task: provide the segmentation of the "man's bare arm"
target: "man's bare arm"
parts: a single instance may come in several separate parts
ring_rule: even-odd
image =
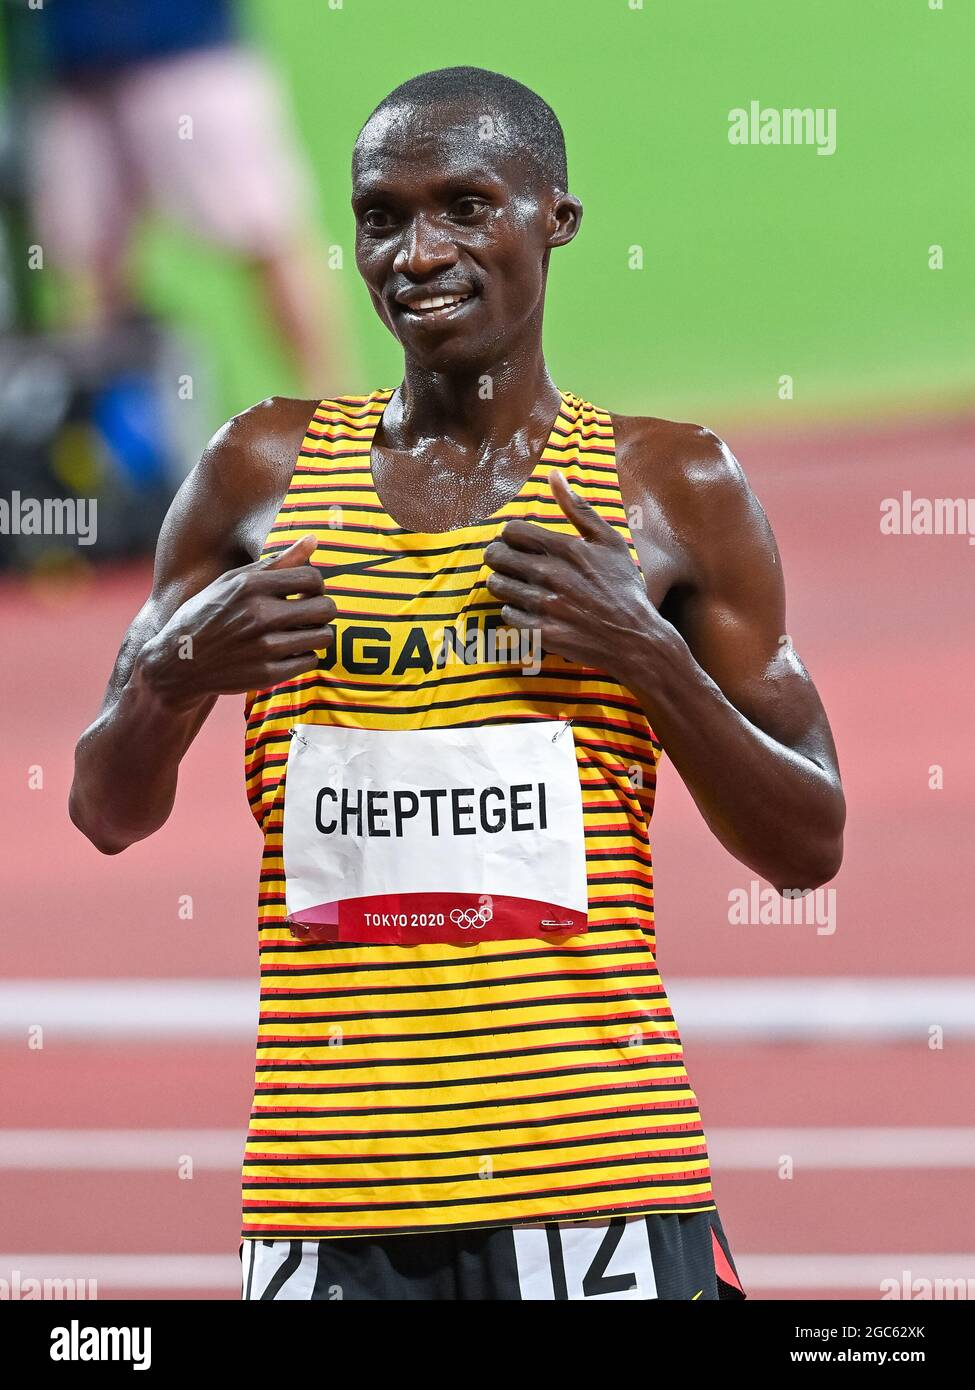
[[[711,432],[683,426],[671,463],[674,490],[667,507],[685,540],[682,550],[688,567],[662,607],[680,640],[667,644],[667,656],[647,666],[657,673],[653,688],[654,727],[712,831],[732,854],[782,890],[813,888],[835,876],[841,862],[845,806],[834,742],[820,698],[787,633],[784,582],[779,552],[767,518],[732,453]],[[654,463],[645,452],[641,471],[645,488]]]
[[[334,605],[324,596],[321,577],[306,563],[314,548],[314,537],[306,538],[272,561],[253,561],[290,474],[313,403],[274,400],[243,413],[218,432],[174,500],[160,533],[152,591],[124,638],[98,718],[79,739],[68,810],[74,823],[103,853],[116,853],[159,828],[170,814],[175,799],[179,764],[220,694],[270,686],[313,668],[317,651],[329,643]]]

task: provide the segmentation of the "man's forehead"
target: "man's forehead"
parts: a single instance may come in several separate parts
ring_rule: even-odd
[[[513,161],[522,162],[527,154],[505,113],[485,107],[482,101],[441,103],[399,103],[379,109],[369,120],[357,140],[353,157],[353,176],[357,179],[397,170],[397,166],[408,164],[415,178],[426,164],[433,170],[463,169],[488,175],[504,173]]]

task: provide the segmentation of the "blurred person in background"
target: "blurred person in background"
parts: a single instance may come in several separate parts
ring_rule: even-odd
[[[69,274],[70,292],[64,301],[74,325],[107,328],[140,313],[129,254],[137,219],[143,211],[158,210],[247,262],[258,281],[276,330],[305,390],[318,398],[335,384],[335,306],[330,301],[309,214],[309,181],[276,80],[261,56],[242,43],[234,0],[49,0],[39,9],[50,88],[39,107],[33,133],[33,202],[40,240],[53,265]]]

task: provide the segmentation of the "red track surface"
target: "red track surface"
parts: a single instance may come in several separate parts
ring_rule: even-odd
[[[712,840],[671,768],[662,777],[655,828],[661,969],[668,977],[975,975],[975,937],[970,929],[973,750],[972,572],[975,550],[964,537],[884,537],[879,530],[880,500],[906,490],[929,497],[967,496],[971,431],[955,424],[891,434],[856,431],[796,439],[734,441],[778,535],[790,596],[789,631],[823,695],[836,734],[850,808],[846,863],[836,883],[838,928],[830,937],[803,926],[729,926],[727,892],[752,878]],[[160,835],[114,859],[103,859],[68,825],[65,808],[74,739],[95,710],[122,631],[141,600],[149,576],[140,565],[54,591],[7,580],[0,594],[7,658],[0,671],[8,735],[2,742],[5,927],[0,938],[0,974],[7,978],[252,977],[256,967],[253,909],[259,841],[242,796],[240,701],[223,700],[186,762],[176,812]],[[970,1125],[974,1046],[947,1038],[944,1051],[931,1052],[925,1043],[762,1046],[699,1041],[687,1036],[688,1065],[709,1127]],[[39,1053],[8,1040],[0,1049],[5,1101],[1,1123],[9,1128],[244,1128],[249,1102],[250,1050],[246,1043],[79,1043],[50,1036]],[[735,1254],[961,1253],[975,1250],[970,1170],[797,1170],[796,1177],[718,1169],[715,1181],[722,1217]],[[5,1171],[0,1200],[0,1249],[10,1253],[220,1253],[237,1248],[237,1182],[231,1171],[200,1172],[189,1182],[163,1172],[60,1172]],[[927,788],[931,764],[944,767],[944,791]],[[185,893],[194,899],[194,920],[181,921],[177,905]],[[43,790],[28,789],[29,768],[43,769]],[[802,1292],[783,1288],[756,1296],[797,1297]]]

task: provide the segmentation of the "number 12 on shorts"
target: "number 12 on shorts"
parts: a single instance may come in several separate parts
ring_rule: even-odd
[[[513,1228],[519,1285],[523,1300],[550,1301],[593,1299],[655,1299],[657,1295],[647,1224],[643,1218],[619,1218],[598,1222],[565,1223]]]

